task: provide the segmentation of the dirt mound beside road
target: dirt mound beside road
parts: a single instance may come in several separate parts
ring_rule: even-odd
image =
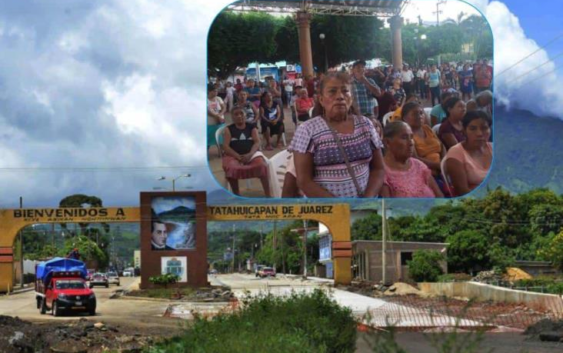
[[[47,324],[34,324],[19,319],[6,316],[0,316],[0,353],[50,353],[54,352],[65,353],[95,353],[110,350],[118,351],[139,352],[145,347],[161,339],[179,333],[168,329],[158,330],[153,327],[149,330],[143,330],[138,327],[127,327],[120,325],[106,324],[97,320],[88,320],[84,318],[77,321],[67,322],[51,322]]]
[[[400,282],[396,282],[384,292],[384,295],[409,295],[413,294],[421,296],[424,296],[425,293],[422,292],[416,288],[408,284]]]

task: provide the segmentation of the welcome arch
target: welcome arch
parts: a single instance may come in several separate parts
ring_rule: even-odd
[[[207,257],[207,242],[206,225],[207,221],[300,220],[308,219],[323,223],[330,231],[333,239],[332,250],[335,284],[349,284],[352,278],[351,267],[350,208],[349,204],[287,204],[207,206],[205,202],[205,193],[198,192],[190,193],[141,193],[141,204],[146,207],[74,208],[10,209],[0,210],[0,292],[8,292],[13,288],[14,278],[14,242],[19,231],[27,226],[35,224],[68,223],[141,223],[141,249],[142,273],[141,284],[143,288],[149,287],[148,277],[160,272],[156,261],[158,256],[167,255],[150,251],[150,238],[146,236],[150,233],[150,207],[146,209],[147,202],[143,202],[144,198],[156,195],[176,196],[181,195],[196,196],[198,200],[197,235],[204,239],[194,251],[174,251],[170,252],[203,258]],[[200,279],[207,276],[207,265],[198,260],[196,268],[191,270],[197,273],[198,283],[187,283],[186,285],[201,285]]]

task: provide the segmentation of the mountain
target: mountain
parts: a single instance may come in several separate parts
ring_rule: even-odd
[[[548,188],[559,194],[563,193],[563,120],[553,117],[538,117],[530,111],[511,109],[496,105],[494,119],[494,159],[492,169],[484,184],[467,197],[480,197],[486,194],[487,189],[494,189],[500,187],[514,193],[520,193],[536,188]],[[449,200],[413,199],[389,199],[386,206],[392,208],[394,215],[398,216],[408,214],[425,214],[431,207],[449,202]],[[208,199],[209,204],[236,204],[279,203],[279,201],[260,199],[238,198],[223,190],[217,190],[209,194]],[[381,200],[331,200],[330,202],[346,202],[350,204],[353,209],[381,209]],[[308,200],[309,202],[322,203],[329,202],[324,200]],[[294,200],[294,202],[306,202],[303,200]],[[291,200],[280,200],[286,203]]]
[[[190,214],[195,214],[195,209],[190,208],[183,206],[179,206],[169,211],[161,212],[158,217],[167,216],[182,216]]]

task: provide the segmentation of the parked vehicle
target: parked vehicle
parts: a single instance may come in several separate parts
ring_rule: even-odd
[[[261,278],[266,277],[275,277],[276,275],[275,270],[271,267],[261,267],[263,268],[259,269],[256,275],[256,276]]]
[[[108,272],[107,275],[108,280],[109,284],[115,284],[118,286],[120,286],[120,279],[117,273],[115,272]]]
[[[92,288],[95,286],[105,286],[107,289],[109,286],[109,281],[106,275],[102,273],[95,273],[92,277],[89,283],[89,287]]]
[[[96,298],[94,292],[88,288],[86,280],[87,272],[85,264],[79,260],[63,258],[55,258],[48,261],[39,263],[36,267],[36,277],[35,288],[37,308],[40,309],[40,314],[45,314],[47,310],[51,310],[54,316],[60,316],[64,311],[69,310],[85,311],[91,315],[95,315],[96,307]]]
[[[123,276],[126,277],[133,277],[135,275],[135,271],[134,268],[130,267],[131,268],[126,268],[123,272]]]

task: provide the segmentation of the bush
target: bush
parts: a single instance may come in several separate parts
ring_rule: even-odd
[[[355,351],[356,337],[356,324],[350,309],[341,307],[320,290],[316,290],[312,293],[293,294],[286,298],[276,297],[270,294],[251,299],[244,300],[243,309],[231,315],[221,314],[210,320],[203,318],[196,318],[192,327],[181,336],[158,345],[150,349],[149,353],[178,352],[205,352],[228,353],[264,352],[273,353],[281,352],[304,353],[346,353]]]
[[[412,279],[418,282],[436,282],[443,273],[442,267],[440,266],[440,262],[445,260],[440,252],[428,250],[419,250],[414,252],[412,260],[407,262],[409,269],[409,274]]]
[[[175,274],[169,273],[161,275],[149,277],[149,282],[150,282],[157,285],[163,285],[166,289],[169,284],[173,284],[177,282],[179,280],[179,276]]]
[[[444,274],[438,277],[438,282],[464,282],[472,280],[472,276],[468,274],[462,273],[455,273],[453,274]]]

